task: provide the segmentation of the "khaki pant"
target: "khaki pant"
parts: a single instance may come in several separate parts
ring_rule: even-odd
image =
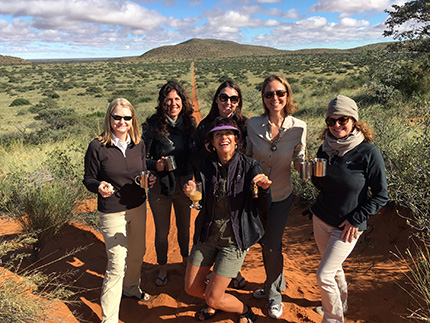
[[[343,269],[342,264],[353,250],[362,231],[358,233],[358,238],[351,242],[344,242],[340,237],[343,231],[331,226],[323,221],[313,214],[313,226],[315,241],[322,257],[321,261],[318,267],[317,274],[317,281],[320,289],[324,314],[322,323],[344,323],[344,314],[347,308],[347,283]]]
[[[102,322],[111,323],[111,322],[118,323],[120,302],[122,295],[140,297],[142,292],[140,288],[141,272],[141,268],[146,248],[145,242],[146,230],[146,202],[139,207],[121,212],[113,213],[99,213],[100,226],[105,242],[108,261],[103,283],[101,295]]]

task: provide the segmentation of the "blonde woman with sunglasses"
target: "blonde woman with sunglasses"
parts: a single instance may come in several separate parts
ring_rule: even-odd
[[[254,291],[254,297],[266,299],[268,306],[268,315],[272,318],[279,318],[283,311],[282,297],[281,292],[286,289],[285,280],[283,270],[282,239],[293,198],[292,192],[291,175],[292,163],[298,171],[300,163],[305,159],[306,135],[306,123],[291,115],[298,110],[290,85],[286,79],[278,75],[270,75],[263,83],[261,91],[264,111],[262,116],[254,117],[249,119],[247,125],[248,134],[247,139],[246,154],[251,157],[261,162],[262,171],[273,181],[271,187],[272,201],[267,218],[262,220],[265,227],[265,234],[261,241],[266,278],[264,285]]]
[[[141,276],[141,266],[145,252],[146,222],[146,190],[135,183],[135,177],[139,175],[146,170],[145,145],[139,134],[135,110],[129,101],[123,98],[117,98],[111,102],[106,113],[103,133],[90,143],[85,156],[85,170],[83,183],[89,191],[97,194],[100,227],[105,241],[108,262],[103,282],[101,293],[102,323],[118,323],[120,304],[122,297],[134,298],[143,302],[148,302],[153,298],[140,288]],[[153,186],[156,180],[155,176],[149,176],[149,187]]]

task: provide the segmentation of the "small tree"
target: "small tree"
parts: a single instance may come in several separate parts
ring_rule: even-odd
[[[430,42],[429,38],[430,34],[430,2],[427,0],[418,0],[407,2],[402,5],[393,5],[394,11],[385,10],[389,15],[385,23],[388,29],[384,31],[383,36],[386,37],[392,37],[396,40],[410,40],[410,42],[404,43],[410,46],[414,50],[418,50],[421,52],[427,52],[430,48]]]

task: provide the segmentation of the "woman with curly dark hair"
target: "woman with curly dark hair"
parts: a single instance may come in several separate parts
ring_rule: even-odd
[[[154,171],[159,179],[153,188],[149,190],[149,202],[154,218],[156,232],[155,243],[159,272],[155,282],[156,286],[163,286],[167,284],[167,267],[168,237],[170,226],[171,207],[174,206],[177,229],[177,237],[184,266],[189,256],[190,200],[182,190],[182,186],[189,180],[193,178],[193,170],[191,159],[192,137],[196,127],[196,122],[192,115],[193,111],[192,105],[186,92],[179,82],[169,81],[159,90],[158,104],[156,108],[156,113],[149,117],[143,126],[143,137],[147,150],[147,165],[149,170]],[[171,169],[167,163],[173,159],[177,169]]]
[[[271,180],[262,171],[259,163],[241,153],[241,132],[232,118],[217,118],[208,135],[208,148],[210,153],[203,156],[200,161],[196,179],[202,183],[203,193],[202,208],[195,222],[194,242],[189,261],[187,266],[185,280],[185,289],[188,294],[205,300],[207,305],[200,311],[196,312],[195,318],[200,321],[211,319],[219,311],[239,314],[239,322],[254,323],[256,318],[251,308],[234,295],[227,292],[227,288],[232,278],[236,276],[243,263],[244,259],[249,248],[260,240],[264,233],[263,227],[260,218],[267,214],[271,199],[270,188]],[[195,182],[189,181],[184,187],[185,192],[189,197],[196,188]],[[213,265],[213,271],[206,285],[205,279]]]

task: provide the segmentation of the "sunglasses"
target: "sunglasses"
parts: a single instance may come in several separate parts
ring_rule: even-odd
[[[276,91],[268,91],[263,94],[263,97],[266,99],[270,99],[274,97],[276,95],[278,97],[284,97],[287,93],[287,91],[285,90],[278,90]]]
[[[326,124],[331,127],[335,125],[338,122],[340,126],[346,125],[351,118],[352,117],[346,116],[344,116],[337,119],[335,119],[330,117],[326,119]]]
[[[240,100],[239,96],[233,95],[234,96],[229,96],[223,93],[222,93],[218,95],[220,101],[223,102],[227,102],[230,98],[231,103],[233,103],[234,104],[239,102]]]
[[[122,119],[126,120],[124,121],[128,121],[132,120],[133,116],[126,116],[112,115],[111,113],[111,116],[114,120],[119,121]]]

